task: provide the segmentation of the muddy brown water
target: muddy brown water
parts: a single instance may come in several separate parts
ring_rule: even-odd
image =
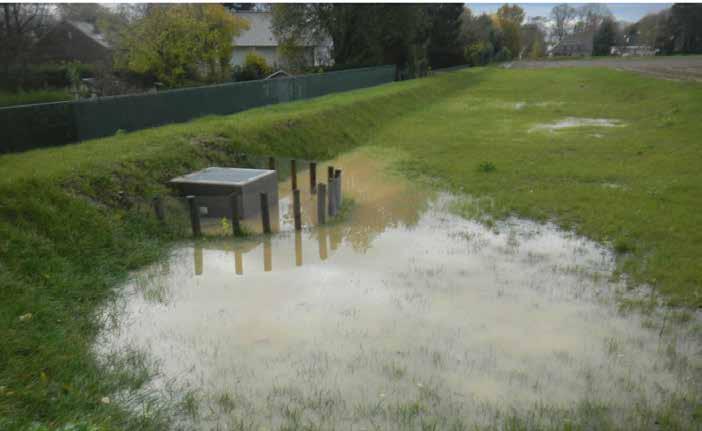
[[[654,410],[675,396],[695,397],[699,387],[700,347],[689,323],[676,323],[662,314],[649,316],[619,313],[615,296],[622,286],[611,281],[614,262],[609,249],[551,226],[513,218],[492,228],[451,214],[449,210],[457,198],[447,194],[428,192],[400,178],[384,176],[382,162],[366,151],[356,151],[333,162],[344,170],[344,195],[356,202],[346,221],[320,228],[314,227],[314,196],[310,195],[305,172],[300,176],[306,224],[302,232],[293,232],[289,188],[282,184],[279,233],[266,238],[209,240],[177,246],[167,260],[136,273],[109,311],[114,323],[101,335],[97,352],[142,351],[159,371],[147,389],[188,406],[176,425],[185,428],[224,429],[265,429],[315,427],[319,429],[410,429],[433,423],[439,427],[500,424],[508,413],[526,417],[537,426],[592,405],[607,405],[614,423],[637,423],[641,411]]]

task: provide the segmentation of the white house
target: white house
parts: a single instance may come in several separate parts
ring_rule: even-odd
[[[231,65],[243,65],[247,54],[252,51],[265,58],[268,64],[275,67],[285,67],[285,62],[278,52],[278,42],[272,31],[272,13],[260,11],[242,11],[235,14],[244,19],[249,23],[250,28],[234,39],[235,46]],[[331,53],[332,43],[330,39],[317,44],[311,43],[303,47],[310,65],[318,66],[331,64]]]

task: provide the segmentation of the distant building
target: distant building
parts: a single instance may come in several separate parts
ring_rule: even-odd
[[[622,57],[635,56],[655,56],[658,52],[658,50],[646,45],[626,45],[624,46],[615,46],[611,48],[611,55],[624,56]]]
[[[249,22],[250,28],[234,39],[235,46],[231,64],[242,66],[249,52],[254,52],[266,59],[267,63],[275,68],[286,65],[278,50],[279,44],[272,30],[272,13],[267,11],[240,11],[235,14]],[[311,43],[303,46],[304,55],[307,59],[307,64],[317,66],[331,64],[331,53],[332,43],[330,39],[319,43]]]
[[[594,34],[591,32],[579,32],[565,36],[561,41],[556,43],[551,49],[548,56],[591,56],[593,52],[593,38]]]
[[[616,55],[625,57],[630,56],[653,56],[657,54],[659,50],[645,44],[641,37],[639,31],[626,35],[624,39],[625,44],[612,47],[611,50],[611,55]]]
[[[110,45],[101,34],[97,32],[93,24],[85,22],[63,20],[56,23],[51,30],[38,41],[33,50],[32,59],[38,63],[55,63],[76,61],[86,64],[111,63],[112,50]]]

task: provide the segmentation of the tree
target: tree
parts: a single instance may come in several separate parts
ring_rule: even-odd
[[[610,55],[611,47],[615,45],[617,34],[616,22],[611,18],[605,18],[594,35],[593,40],[593,55],[599,56],[606,55]]]
[[[245,81],[262,79],[264,78],[272,73],[272,68],[267,63],[265,58],[254,52],[249,52],[246,56],[244,66],[235,68],[235,76],[237,81]]]
[[[319,42],[329,38],[333,41],[333,56],[336,66],[353,66],[383,64],[395,64],[401,67],[406,67],[417,54],[416,46],[424,44],[428,36],[429,21],[424,6],[417,4],[358,4],[319,3],[315,4],[276,4],[273,8],[273,31],[280,42],[299,46],[306,42]]]
[[[472,66],[480,66],[487,65],[492,60],[494,52],[494,48],[490,42],[483,40],[482,40],[471,43],[465,50],[465,57],[467,62]]]
[[[551,12],[551,18],[553,22],[553,39],[559,43],[563,38],[569,34],[572,20],[576,17],[576,10],[569,5],[564,3],[565,4],[560,4],[554,7]]]
[[[427,55],[430,64],[433,68],[437,68],[451,66],[459,64],[463,62],[463,51],[460,43],[461,27],[461,16],[463,12],[463,5],[458,3],[438,3],[427,6],[427,12],[431,27],[427,51]]]
[[[25,69],[33,47],[37,40],[47,33],[51,27],[50,8],[48,4],[13,3],[2,3],[0,7],[0,64],[4,65],[2,71],[7,78],[11,67],[20,66]]]
[[[476,17],[472,15],[470,9],[466,8],[463,13],[461,19],[461,43],[466,46],[465,53],[466,60],[472,65],[476,66],[488,64],[493,58],[496,52],[500,51],[502,47],[502,33],[491,17],[485,14]]]
[[[525,16],[524,11],[522,8],[515,4],[511,6],[508,3],[499,8],[496,15],[498,24],[502,32],[504,46],[509,49],[510,57],[517,56],[521,53],[521,46],[520,29]]]
[[[626,34],[630,42],[634,41],[639,44],[652,46],[664,54],[681,53],[702,53],[702,4],[676,4],[669,8],[654,14],[649,14],[627,29]]]
[[[60,16],[64,19],[75,21],[81,21],[96,24],[99,17],[109,11],[101,5],[96,3],[60,3],[57,7]]]
[[[676,3],[671,8],[671,13],[670,18],[673,31],[673,36],[675,40],[675,51],[683,53],[702,53],[702,4],[684,3]]]
[[[527,56],[532,59],[543,57],[545,53],[545,33],[540,28],[538,24],[524,24],[521,29],[521,40],[525,56]]]
[[[605,20],[614,16],[606,5],[599,3],[588,3],[575,10],[578,18],[578,21],[575,26],[575,32],[578,33],[582,32],[593,33],[597,31]]]
[[[211,4],[201,4],[195,5],[182,4],[178,5],[152,5],[144,17],[133,24],[125,34],[116,56],[116,63],[121,67],[140,74],[150,74],[170,87],[182,86],[189,80],[216,82],[228,79],[230,75],[230,62],[233,50],[233,38],[249,25],[246,22],[225,10],[221,5]]]

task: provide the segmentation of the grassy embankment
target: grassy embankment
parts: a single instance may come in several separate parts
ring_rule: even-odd
[[[103,429],[162,429],[163,410],[156,400],[135,400],[141,414],[130,414],[102,397],[137,388],[150,377],[142,356],[129,352],[101,367],[91,353],[91,345],[101,323],[94,317],[98,306],[109,297],[112,288],[125,279],[127,272],[156,260],[170,241],[187,236],[187,215],[176,199],[166,199],[169,222],[164,228],[155,221],[148,202],[153,195],[168,193],[164,184],[169,178],[209,165],[234,165],[240,153],[288,156],[310,159],[325,159],[367,141],[381,125],[451,91],[460,83],[447,79],[434,83],[416,81],[394,84],[297,103],[268,107],[226,117],[210,117],[184,124],[157,128],[60,148],[45,149],[0,157],[0,295],[0,400],[0,429],[25,429],[32,421],[51,428],[68,423],[92,424]]]
[[[35,91],[11,93],[0,91],[0,107],[6,107],[18,105],[64,101],[71,100],[71,96],[67,91],[61,90],[35,90]]]
[[[448,98],[395,121],[377,137],[378,144],[395,146],[410,154],[404,169],[409,176],[429,172],[444,187],[465,191],[476,197],[490,197],[479,206],[496,218],[514,214],[538,220],[552,220],[563,227],[611,245],[618,254],[619,272],[628,276],[632,284],[649,283],[672,304],[702,308],[702,170],[702,123],[698,120],[702,109],[702,84],[661,80],[629,73],[594,68],[551,70],[499,70],[458,72],[468,81],[480,76],[480,85],[460,90]],[[620,123],[614,127],[591,126],[548,130],[537,126],[555,123],[569,117],[615,120]],[[465,210],[471,212],[476,208],[469,206]]]
[[[700,125],[696,118],[702,107],[702,88],[697,84],[661,81],[619,72],[586,69],[518,71],[471,70],[288,105],[264,108],[228,117],[216,117],[99,140],[79,145],[0,157],[0,286],[4,300],[0,305],[0,408],[0,425],[22,425],[33,421],[56,425],[74,421],[94,424],[106,428],[160,428],[159,405],[152,404],[139,415],[130,415],[113,403],[101,403],[102,396],[137,387],[149,377],[138,356],[114,358],[107,370],[97,364],[89,349],[100,323],[93,318],[95,310],[129,271],[156,259],[169,241],[182,236],[185,214],[175,201],[167,201],[171,220],[165,229],[156,223],[147,204],[152,194],[165,192],[164,180],[207,164],[230,164],[240,151],[322,159],[368,141],[400,149],[408,158],[402,167],[408,175],[430,172],[440,185],[484,197],[481,208],[493,217],[515,214],[543,220],[550,219],[600,241],[610,241],[619,253],[620,267],[636,282],[650,282],[673,303],[700,306],[702,267],[699,256],[701,176]],[[532,126],[569,117],[618,118],[624,125],[612,128],[584,128],[528,132]]]

